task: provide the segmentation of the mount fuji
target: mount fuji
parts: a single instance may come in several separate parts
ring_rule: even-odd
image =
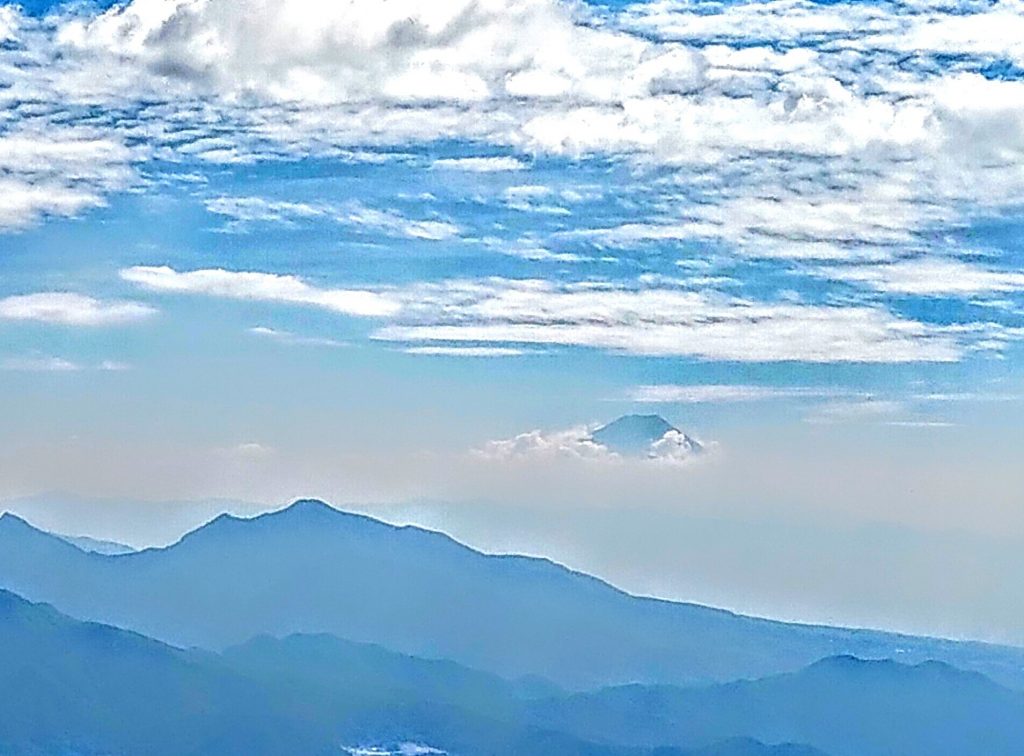
[[[647,415],[629,414],[621,417],[593,431],[589,439],[624,457],[657,458],[680,458],[702,453],[706,449],[703,445],[658,415]]]

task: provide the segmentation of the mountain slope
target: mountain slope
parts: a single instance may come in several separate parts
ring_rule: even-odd
[[[58,535],[61,539],[75,546],[84,551],[108,555],[119,555],[134,552],[135,549],[127,545],[111,541],[96,539],[86,536],[80,536]]]
[[[660,743],[691,746],[737,735],[771,741],[790,740],[807,743],[837,756],[962,756],[968,754],[1003,756],[1019,755],[1024,747],[1024,693],[1009,690],[976,673],[964,672],[937,661],[910,666],[888,661],[869,661],[844,656],[825,659],[795,673],[763,679],[695,689],[629,686],[533,704],[538,724],[570,732],[586,731],[589,737],[601,742],[636,746]]]
[[[0,590],[0,691],[17,693],[0,696],[0,752],[7,754],[109,754],[113,753],[182,754],[219,753],[225,754],[286,753],[289,747],[310,754],[333,752],[302,728],[275,714],[268,695],[252,688],[243,678],[227,674],[207,665],[200,655],[182,652],[133,633],[101,625],[73,621],[47,606],[33,605],[8,592]]]
[[[539,559],[482,555],[441,534],[410,527],[394,527],[366,517],[339,512],[320,502],[302,501],[285,510],[246,520],[223,515],[170,547],[116,556],[86,553],[11,516],[0,517],[0,585],[36,601],[45,601],[73,616],[128,628],[176,645],[221,649],[260,634],[327,633],[419,656],[448,659],[510,678],[535,674],[576,690],[630,682],[685,684],[757,677],[795,670],[825,656],[848,653],[864,657],[893,657],[912,662],[936,658],[1024,687],[1024,651],[840,629],[789,625],[744,617],[704,607],[629,596],[600,581]]]
[[[257,639],[222,656],[196,651],[182,651],[116,628],[72,620],[47,606],[30,603],[8,592],[0,590],[0,691],[17,691],[17,695],[5,695],[0,710],[0,753],[93,756],[116,754],[247,754],[252,755],[339,754],[344,747],[393,743],[423,743],[466,756],[530,754],[540,756],[653,756],[653,749],[600,745],[531,724],[515,686],[494,676],[463,669],[451,663],[416,659],[324,636]],[[787,746],[777,748],[743,740],[715,744],[710,752],[730,756],[814,756],[811,752]],[[659,749],[664,756],[688,756],[682,749]]]
[[[595,430],[590,437],[592,441],[606,447],[612,451],[627,457],[644,457],[657,456],[659,452],[658,444],[671,443],[674,451],[678,453],[698,454],[703,450],[703,446],[658,415],[625,415]]]

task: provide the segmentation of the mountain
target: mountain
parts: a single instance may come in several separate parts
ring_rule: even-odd
[[[407,744],[403,752],[440,753],[559,756],[690,756],[682,749],[601,745],[534,725],[516,686],[493,676],[467,670],[449,662],[428,661],[323,636],[256,639],[221,655],[176,649],[119,628],[72,620],[46,605],[34,604],[0,589],[0,690],[18,692],[4,697],[0,712],[0,753],[93,756],[111,754],[276,755],[362,752],[388,743]],[[730,738],[706,751],[724,756],[811,756],[811,751]]]
[[[671,455],[676,456],[699,453],[704,450],[702,445],[657,415],[626,415],[594,431],[589,439],[623,456],[645,458]]]
[[[601,581],[538,558],[482,555],[442,534],[413,527],[395,527],[367,517],[341,512],[317,501],[301,501],[284,510],[249,519],[221,516],[169,547],[115,556],[87,553],[8,514],[0,519],[0,585],[34,601],[43,601],[72,616],[127,628],[177,646],[221,650],[261,634],[326,633],[420,657],[444,659],[511,679],[534,675],[575,691],[625,683],[697,684],[759,677],[797,670],[827,655],[850,654],[868,658],[895,658],[911,663],[935,659],[985,673],[997,681],[1024,688],[1024,650],[846,629],[794,625],[746,617],[707,607],[631,596]]]
[[[0,691],[4,691],[0,708],[0,753],[84,755],[145,753],[157,756],[179,754],[233,754],[302,752],[313,754],[333,752],[299,724],[277,714],[268,695],[254,689],[245,679],[204,663],[202,655],[177,650],[130,632],[100,625],[73,621],[47,606],[32,604],[8,592],[0,590]]]
[[[629,685],[579,695],[553,691],[538,696],[526,685],[443,661],[417,658],[324,635],[262,636],[220,653],[177,649],[125,630],[75,620],[0,589],[0,691],[14,691],[0,705],[0,753],[13,756],[24,754],[229,754],[450,753],[466,756],[799,756],[1008,756],[1019,754],[1024,737],[1024,693],[1007,690],[983,676],[936,662],[908,665],[843,656],[826,658],[795,673],[697,688]]]
[[[80,536],[58,535],[59,538],[79,548],[84,551],[108,555],[117,555],[135,552],[135,548],[116,542],[96,539],[86,536]]]
[[[534,704],[537,724],[569,732],[586,732],[588,737],[603,743],[639,746],[658,742],[687,747],[736,735],[770,741],[791,740],[809,744],[835,756],[962,756],[968,754],[1002,755],[1021,754],[1024,747],[1024,693],[1009,690],[974,672],[964,672],[937,661],[910,666],[887,660],[868,661],[848,656],[826,658],[798,672],[764,679],[700,688],[626,686]]]

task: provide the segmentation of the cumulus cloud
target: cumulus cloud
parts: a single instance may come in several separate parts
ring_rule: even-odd
[[[590,434],[596,426],[577,426],[572,428],[552,431],[535,430],[519,434],[511,438],[489,441],[474,453],[480,457],[492,460],[511,460],[527,458],[607,460],[619,457],[606,447],[596,443],[590,439]]]
[[[632,37],[577,25],[569,6],[547,0],[462,0],[425,4],[409,0],[381,4],[366,0],[321,7],[314,15],[303,0],[248,0],[243,7],[227,0],[212,0],[200,4],[179,0],[136,0],[92,18],[75,19],[62,27],[59,40],[66,49],[126,60],[189,90],[238,98],[253,94],[276,100],[358,103],[383,99],[401,103],[432,101],[472,103],[500,97],[576,97],[605,100],[639,89],[631,73],[649,46]]]
[[[479,458],[494,461],[537,461],[580,460],[617,464],[662,462],[667,463],[691,463],[705,448],[677,429],[668,430],[662,437],[652,441],[643,455],[635,456],[625,456],[594,440],[591,435],[599,426],[595,424],[550,431],[534,430],[520,434],[508,439],[490,441],[472,452]]]
[[[662,437],[651,444],[648,459],[655,461],[676,463],[691,461],[695,455],[701,452],[705,447],[698,445],[681,431],[673,429],[666,432]]]
[[[136,302],[112,300],[107,301],[84,295],[66,292],[42,292],[33,294],[9,296],[0,300],[0,320],[31,321],[63,325],[94,327],[115,325],[139,321],[150,317],[157,312],[153,307]]]

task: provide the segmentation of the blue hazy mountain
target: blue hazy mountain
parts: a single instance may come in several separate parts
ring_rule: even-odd
[[[623,456],[632,457],[645,457],[654,455],[657,451],[652,448],[656,443],[670,441],[682,451],[690,453],[698,453],[703,450],[703,446],[658,415],[633,415],[623,416],[592,432],[590,439]]]
[[[220,670],[197,654],[177,650],[130,632],[95,624],[73,621],[49,607],[29,603],[5,591],[0,591],[0,754],[74,754],[78,756],[106,754],[171,754],[208,753],[237,754],[284,752],[289,747],[300,753],[330,753],[307,730],[277,713],[270,697],[242,677]]]
[[[961,671],[939,661],[910,666],[887,660],[867,661],[847,656],[826,658],[798,672],[754,681],[743,681],[703,688],[625,686],[536,704],[537,722],[568,732],[584,732],[595,741],[625,745],[668,743],[681,746],[717,741],[729,734],[768,740],[790,740],[807,743],[836,756],[964,756],[970,754],[1001,755],[1024,754],[1024,693],[1008,690],[980,674]]]
[[[534,725],[526,701],[517,685],[446,662],[422,660],[324,636],[255,639],[222,655],[176,649],[136,634],[102,625],[71,620],[48,606],[30,603],[6,591],[0,593],[0,753],[93,756],[101,754],[169,754],[339,754],[343,747],[416,742],[453,754],[566,756],[690,756],[685,749],[601,745]],[[728,756],[811,756],[818,752],[800,746],[768,746],[744,737],[716,743],[695,753]]]
[[[96,539],[86,536],[57,535],[58,537],[84,551],[108,555],[119,555],[133,552],[137,549],[127,545],[112,541]]]
[[[395,527],[367,517],[340,512],[318,501],[300,501],[287,509],[251,519],[221,516],[170,547],[114,556],[87,553],[12,516],[0,517],[0,585],[34,601],[43,601],[72,616],[123,627],[178,646],[219,650],[261,634],[326,633],[422,657],[446,659],[511,679],[534,675],[575,690],[625,683],[691,684],[760,677],[797,670],[823,657],[846,653],[868,658],[897,658],[910,664],[933,659],[985,673],[1001,683],[1024,688],[1024,650],[901,636],[877,632],[794,625],[746,617],[706,607],[630,596],[601,581],[538,558],[483,555],[441,534],[412,527]]]

